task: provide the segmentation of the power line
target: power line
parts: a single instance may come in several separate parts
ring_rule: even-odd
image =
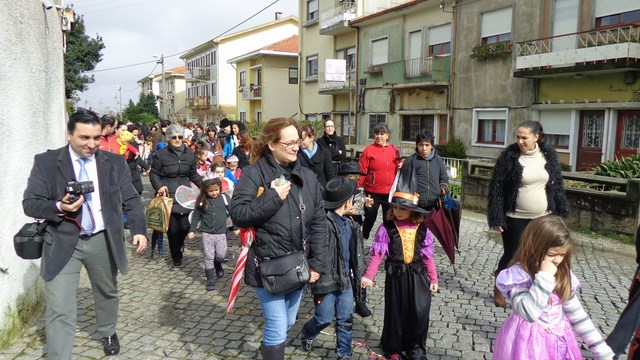
[[[274,1],[257,12],[241,22],[218,35],[214,37],[214,39],[218,37],[222,36],[245,23],[266,10],[281,0],[276,0]],[[115,70],[142,65],[154,62],[157,60],[152,60],[148,61],[134,64],[125,65],[104,69],[89,71],[85,73],[94,73]],[[184,54],[192,49],[188,49],[183,51],[169,55],[164,56],[165,60],[167,58],[178,56]]]
[[[99,13],[127,7],[135,6],[143,4],[152,2],[156,2],[156,0],[145,0],[147,1],[142,1],[137,3],[133,3],[124,5],[107,8],[90,10],[89,11],[84,13],[83,15]]]

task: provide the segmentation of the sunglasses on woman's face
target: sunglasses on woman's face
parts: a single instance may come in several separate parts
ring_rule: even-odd
[[[172,136],[171,139],[173,140],[180,139],[178,140],[183,140],[184,136],[177,135],[179,136]]]

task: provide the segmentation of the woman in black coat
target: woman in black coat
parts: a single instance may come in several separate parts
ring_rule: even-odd
[[[316,175],[319,182],[323,189],[329,180],[335,176],[335,170],[331,160],[331,155],[328,149],[318,145],[318,144],[315,140],[315,133],[314,128],[308,125],[305,125],[301,127],[299,132],[302,143],[302,145],[298,154],[298,158],[302,166],[306,167],[312,170]]]
[[[488,207],[487,214],[489,227],[501,233],[503,241],[504,252],[499,262],[495,275],[507,267],[518,247],[521,234],[532,219],[550,214],[568,217],[569,211],[569,204],[563,186],[563,180],[556,150],[544,143],[544,135],[542,125],[536,121],[525,121],[518,126],[516,136],[516,142],[508,146],[502,153],[495,164],[489,190]],[[506,303],[504,297],[498,289],[494,287],[494,305],[503,307]]]
[[[143,185],[140,171],[138,170],[138,166],[139,166],[146,171],[150,169],[150,165],[145,161],[142,158],[139,154],[139,143],[138,142],[140,131],[140,126],[133,124],[128,126],[128,131],[132,133],[134,137],[130,143],[138,152],[138,153],[130,153],[126,159],[126,161],[129,167],[131,175],[132,183],[138,194],[142,194],[143,190]]]
[[[276,118],[269,121],[264,127],[260,138],[255,145],[253,154],[255,162],[244,169],[236,187],[230,205],[229,211],[234,224],[239,227],[255,227],[255,238],[249,250],[245,271],[245,283],[255,288],[261,305],[265,322],[261,350],[263,359],[284,359],[285,347],[289,328],[294,325],[301,298],[302,288],[284,294],[272,295],[265,290],[257,266],[264,258],[273,258],[306,248],[311,272],[311,282],[315,282],[324,273],[327,254],[327,226],[321,193],[316,176],[308,169],[301,166],[297,159],[300,140],[294,119]]]
[[[181,126],[175,124],[170,126],[166,132],[168,146],[157,152],[157,157],[153,162],[150,177],[151,183],[158,196],[166,195],[175,199],[176,189],[181,185],[189,187],[191,182],[201,187],[202,178],[197,172],[194,152],[183,143],[184,131]],[[184,241],[190,229],[189,215],[192,210],[183,207],[174,200],[171,212],[169,227],[167,233],[172,258],[174,266],[182,266]]]

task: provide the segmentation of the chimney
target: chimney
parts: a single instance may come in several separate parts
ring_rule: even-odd
[[[275,12],[275,20],[280,20],[282,18],[282,14],[284,13],[281,12]]]

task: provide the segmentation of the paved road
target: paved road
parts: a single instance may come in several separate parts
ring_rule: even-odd
[[[227,275],[217,283],[215,291],[205,292],[201,245],[198,237],[187,244],[182,268],[175,268],[168,262],[150,258],[150,250],[139,256],[131,256],[129,275],[119,277],[121,300],[118,332],[122,347],[120,359],[259,359],[262,318],[259,304],[253,290],[244,284],[240,291],[234,313],[227,316],[225,309],[230,276],[235,262],[225,264]],[[437,248],[436,257],[440,279],[440,292],[432,299],[431,324],[427,342],[429,359],[490,359],[493,341],[501,324],[511,310],[493,307],[491,295],[493,279],[491,275],[501,251],[497,234],[489,231],[483,215],[466,212],[463,217],[461,232],[461,253],[457,259],[457,275],[441,250]],[[630,246],[578,234],[577,239],[580,246],[575,250],[574,271],[583,283],[581,297],[586,310],[605,334],[609,333],[626,301],[627,289],[635,267],[635,250]],[[368,303],[375,315],[365,319],[356,316],[353,335],[355,359],[375,359],[374,353],[382,354],[379,343],[383,322],[383,275],[379,274],[374,289],[369,292]],[[88,281],[84,272],[79,290],[78,323],[74,352],[76,359],[102,358],[103,353],[95,329],[94,308]],[[290,345],[287,349],[287,359],[335,358],[335,338],[333,328],[328,328],[319,336],[311,353],[302,352],[298,339],[303,324],[314,313],[311,297],[305,294],[297,322],[290,332]],[[44,359],[44,322],[41,318],[25,336],[0,354],[0,359]],[[229,239],[230,248],[236,255],[239,249],[237,239]],[[148,200],[150,195],[146,190],[143,196]],[[585,351],[585,358],[592,357]]]

